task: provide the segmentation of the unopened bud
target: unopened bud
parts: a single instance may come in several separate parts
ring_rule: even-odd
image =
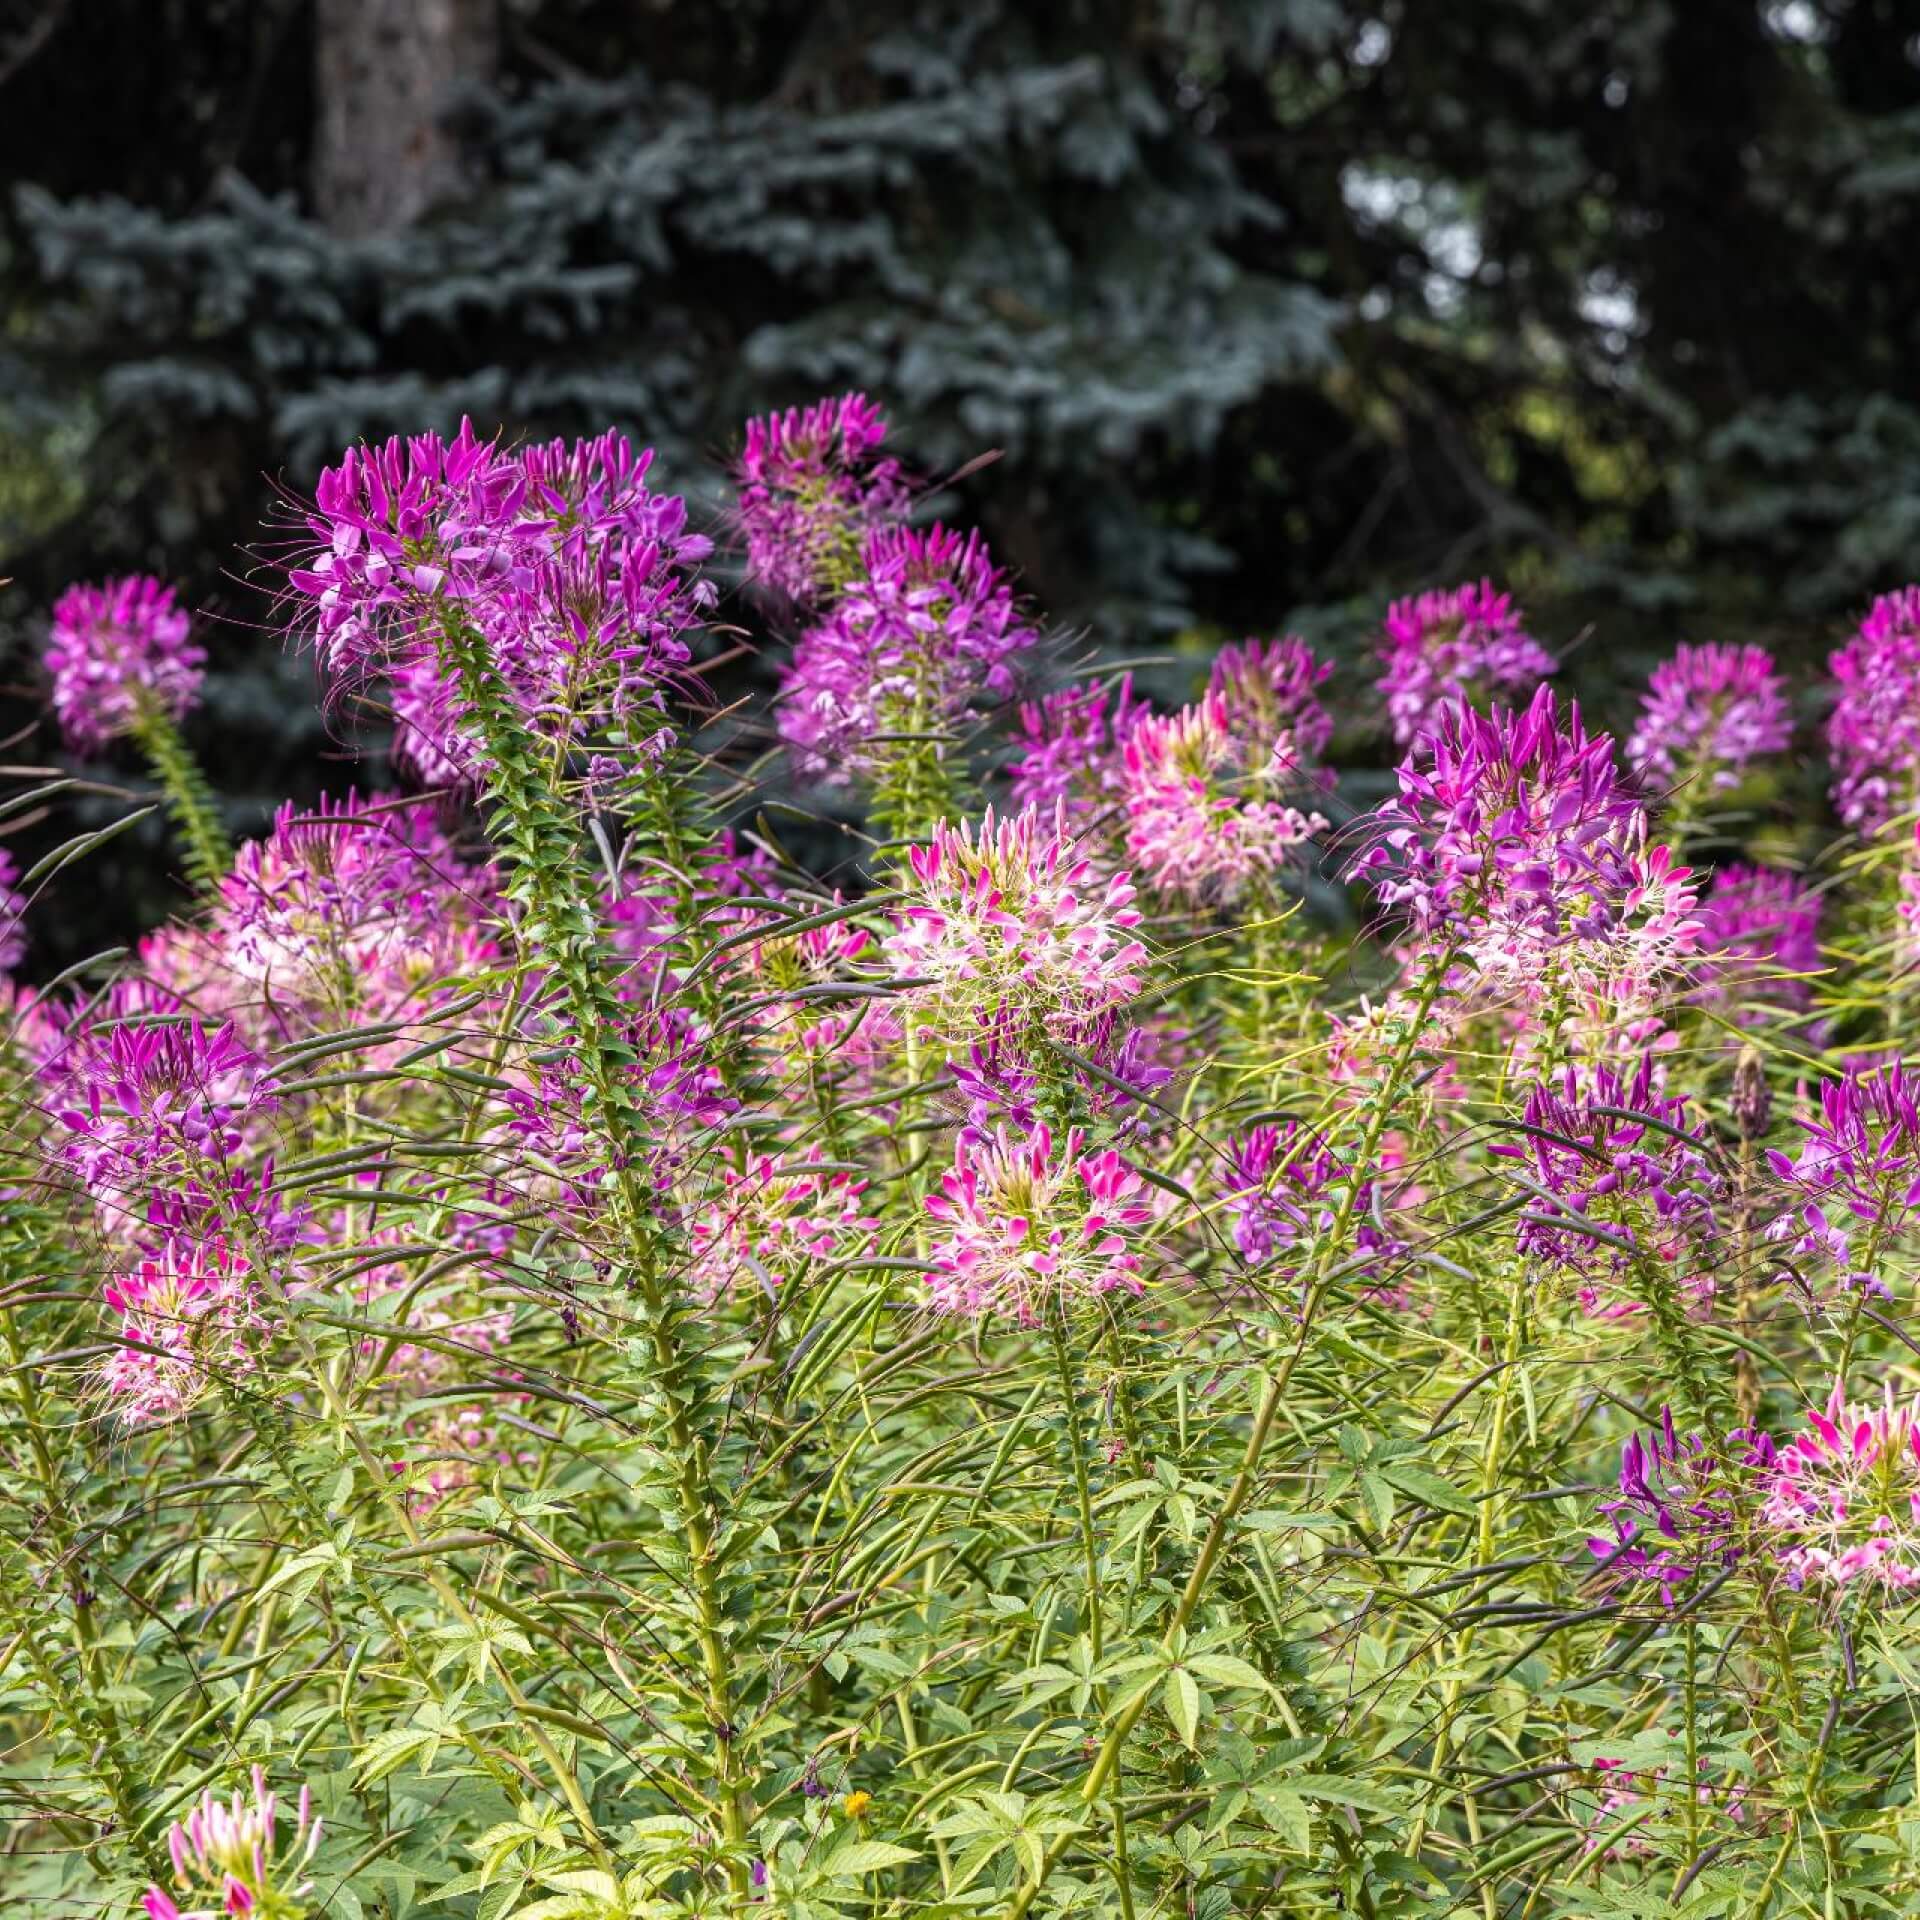
[[[1731,1102],[1731,1112],[1735,1127],[1743,1141],[1754,1142],[1764,1138],[1771,1121],[1772,1097],[1761,1056],[1755,1047],[1747,1046],[1742,1051],[1735,1066]]]

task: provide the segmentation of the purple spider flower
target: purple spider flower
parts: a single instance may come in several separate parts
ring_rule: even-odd
[[[1029,1131],[1043,1118],[1059,1119],[1062,1106],[1122,1137],[1145,1126],[1150,1110],[1140,1102],[1173,1079],[1172,1069],[1158,1059],[1158,1037],[1149,1028],[1122,1024],[1112,1008],[1077,1017],[1057,1016],[1046,1021],[1042,1043],[1035,1045],[1034,1024],[1003,1004],[980,1018],[978,1034],[951,1067],[957,1092],[967,1103],[965,1135],[985,1141],[1004,1123]],[[1096,1075],[1063,1057],[1059,1049],[1067,1049],[1099,1069]]]
[[[1661,786],[1704,775],[1713,789],[1726,790],[1738,786],[1751,762],[1765,755],[1784,751],[1791,739],[1792,725],[1782,682],[1771,654],[1757,645],[1680,645],[1673,659],[1655,669],[1642,703],[1642,715],[1626,747],[1628,762],[1647,784]]]
[[[264,1772],[257,1764],[252,1771],[252,1798],[250,1804],[237,1792],[225,1803],[208,1791],[185,1820],[174,1824],[167,1837],[177,1890],[188,1897],[203,1896],[205,1904],[184,1910],[161,1887],[150,1887],[143,1902],[148,1920],[298,1920],[312,1885],[304,1876],[321,1838],[323,1823],[313,1816],[309,1790],[303,1786],[298,1798],[296,1828],[283,1850],[278,1840],[278,1798],[268,1789]]]
[[[204,675],[205,652],[189,639],[189,617],[175,605],[175,589],[150,576],[137,575],[70,587],[54,606],[50,639],[43,658],[52,680],[52,705],[70,749],[81,754],[97,754],[114,739],[133,732],[145,710],[179,721],[195,704]]]
[[[1424,940],[1459,949],[1485,981],[1526,997],[1541,994],[1554,956],[1564,954],[1617,1005],[1634,1003],[1700,939],[1690,869],[1675,865],[1667,848],[1646,846],[1647,817],[1615,769],[1610,739],[1585,733],[1576,704],[1557,709],[1551,688],[1542,686],[1522,712],[1448,707],[1430,735],[1398,769],[1399,793],[1378,808],[1352,874],[1371,883],[1382,905],[1404,913]]]
[[[1920,799],[1920,584],[1877,598],[1852,640],[1829,657],[1829,667],[1839,693],[1827,723],[1828,752],[1835,772],[1833,800],[1843,822],[1869,834]]]
[[[1220,697],[1228,729],[1237,735],[1256,737],[1268,750],[1284,735],[1294,756],[1302,761],[1318,760],[1332,737],[1332,721],[1317,693],[1332,672],[1332,663],[1319,661],[1306,641],[1293,634],[1265,641],[1251,639],[1221,648],[1212,666],[1208,691]]]
[[[1812,981],[1799,977],[1820,967],[1819,932],[1821,897],[1791,873],[1756,866],[1733,865],[1717,871],[1699,909],[1702,928],[1698,972],[1703,995],[1734,1003],[1733,1017],[1745,1023],[1765,1018],[1768,1006],[1803,1011],[1812,1003]]]
[[[1628,1079],[1601,1065],[1585,1079],[1570,1065],[1558,1089],[1539,1082],[1530,1089],[1523,1112],[1524,1141],[1496,1144],[1490,1151],[1515,1163],[1521,1181],[1538,1199],[1522,1216],[1515,1241],[1523,1257],[1571,1273],[1581,1284],[1582,1306],[1599,1317],[1619,1317],[1643,1310],[1637,1294],[1618,1291],[1646,1261],[1673,1267],[1679,1286],[1698,1298],[1711,1294],[1715,1251],[1729,1190],[1714,1162],[1708,1137],[1688,1123],[1685,1099],[1664,1096],[1656,1090],[1654,1057],[1647,1054]]]
[[[1343,1192],[1359,1180],[1350,1218],[1356,1253],[1377,1253],[1384,1262],[1401,1246],[1375,1219],[1376,1179],[1359,1176],[1322,1136],[1291,1117],[1278,1124],[1258,1124],[1228,1143],[1229,1162],[1222,1184],[1233,1203],[1233,1233],[1238,1250],[1251,1265],[1261,1267],[1277,1261],[1293,1266],[1331,1231]]]
[[[1377,686],[1385,701],[1396,745],[1410,746],[1446,712],[1467,704],[1482,704],[1498,695],[1515,701],[1556,670],[1554,659],[1526,632],[1510,595],[1497,592],[1489,580],[1444,590],[1432,590],[1391,604],[1384,621],[1383,671]]]
[[[1015,687],[1014,662],[1038,639],[978,533],[961,534],[937,525],[927,530],[886,526],[867,540],[862,567],[825,619],[802,636],[782,680],[779,729],[804,773],[835,784],[875,770],[875,735],[939,733],[960,723],[975,700],[1010,697]]]
[[[1731,1478],[1730,1469],[1772,1471],[1775,1457],[1773,1442],[1765,1433],[1741,1429],[1730,1436],[1725,1450],[1711,1448],[1696,1432],[1681,1436],[1669,1407],[1662,1406],[1660,1427],[1644,1436],[1632,1433],[1622,1450],[1618,1496],[1600,1502],[1599,1509],[1613,1527],[1613,1538],[1591,1537],[1588,1546],[1606,1571],[1659,1583],[1663,1605],[1673,1606],[1678,1591],[1704,1569],[1732,1567],[1740,1559],[1741,1486]]]
[[[1889,1290],[1877,1271],[1887,1252],[1911,1231],[1913,1210],[1920,1201],[1920,1081],[1901,1063],[1850,1072],[1821,1086],[1819,1114],[1796,1120],[1807,1136],[1797,1158],[1775,1148],[1766,1157],[1790,1198],[1790,1209],[1772,1226],[1772,1237],[1789,1242],[1797,1253],[1829,1260],[1846,1285],[1884,1296]]]
[[[0,974],[11,973],[25,955],[26,945],[24,922],[28,904],[25,898],[17,889],[18,869],[11,855],[0,848]]]
[[[1037,701],[1023,703],[1018,713],[1019,755],[1008,771],[1016,807],[1034,807],[1049,815],[1064,801],[1072,819],[1083,820],[1111,805],[1122,787],[1121,753],[1134,728],[1151,712],[1146,702],[1134,694],[1130,672],[1113,681],[1092,681],[1050,692]]]
[[[865,395],[857,392],[748,421],[738,469],[740,524],[746,540],[748,576],[796,602],[805,603],[843,585],[858,571],[863,548],[870,534],[902,517],[907,507],[907,489],[897,461],[877,456],[887,430],[883,414]]]

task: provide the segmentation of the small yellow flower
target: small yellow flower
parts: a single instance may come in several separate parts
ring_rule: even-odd
[[[868,1811],[872,1803],[872,1795],[862,1789],[846,1794],[843,1800],[843,1810],[846,1816],[856,1820],[862,1818]]]

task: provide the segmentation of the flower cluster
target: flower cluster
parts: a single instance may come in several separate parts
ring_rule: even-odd
[[[117,1421],[129,1427],[163,1424],[185,1415],[218,1380],[252,1364],[246,1342],[266,1326],[252,1294],[250,1263],[216,1234],[206,1239],[167,1233],[153,1252],[143,1253],[104,1287],[104,1303],[117,1317],[115,1346],[99,1367],[98,1378]]]
[[[1851,1406],[1836,1380],[1824,1411],[1809,1407],[1806,1428],[1781,1444],[1762,1481],[1758,1523],[1770,1533],[1773,1550],[1791,1585],[1843,1587],[1855,1582],[1899,1590],[1920,1585],[1920,1407],[1897,1404],[1889,1386],[1879,1406]]]
[[[1020,612],[1011,588],[977,532],[965,535],[938,525],[926,530],[888,526],[868,537],[860,568],[823,620],[804,633],[783,676],[778,727],[803,772],[833,784],[876,769],[876,747],[900,736],[935,740],[961,723],[972,704],[985,697],[1005,699],[1015,691],[1014,663],[1039,637]]]
[[[1726,1450],[1711,1449],[1698,1434],[1680,1435],[1670,1408],[1662,1406],[1660,1427],[1644,1435],[1632,1433],[1623,1447],[1616,1496],[1599,1503],[1614,1535],[1589,1539],[1589,1548],[1606,1571],[1658,1583],[1664,1604],[1673,1605],[1678,1590],[1704,1570],[1734,1566],[1743,1552],[1741,1525],[1751,1472],[1772,1470],[1774,1449],[1767,1435],[1742,1432],[1732,1435]]]
[[[1390,1258],[1399,1244],[1376,1216],[1377,1182],[1339,1157],[1324,1137],[1292,1117],[1275,1124],[1259,1124],[1230,1141],[1222,1186],[1230,1200],[1235,1242],[1242,1256],[1256,1267],[1278,1262],[1293,1267],[1327,1239],[1344,1198],[1353,1224],[1353,1252]]]
[[[1844,822],[1869,834],[1920,800],[1920,584],[1878,598],[1852,639],[1829,657],[1829,669],[1839,691],[1827,723],[1827,742],[1834,773],[1833,799]]]
[[[1889,1291],[1878,1268],[1912,1227],[1914,1207],[1920,1202],[1920,1081],[1901,1064],[1896,1063],[1825,1081],[1819,1089],[1819,1111],[1798,1121],[1807,1137],[1796,1157],[1775,1148],[1767,1157],[1791,1204],[1772,1227],[1774,1237],[1790,1244],[1796,1253],[1828,1260],[1845,1285],[1879,1293]]]
[[[190,1899],[201,1895],[203,1903],[184,1909],[161,1887],[149,1888],[144,1903],[149,1920],[302,1920],[312,1888],[304,1876],[319,1845],[324,1824],[313,1815],[309,1790],[303,1785],[298,1802],[295,1829],[283,1849],[278,1838],[279,1804],[260,1767],[253,1767],[251,1801],[236,1792],[225,1803],[209,1791],[184,1821],[173,1824],[167,1839],[178,1893]]]
[[[829,1162],[824,1149],[816,1144],[800,1157],[783,1163],[767,1153],[755,1156],[744,1170],[724,1168],[718,1192],[705,1200],[690,1224],[691,1280],[706,1301],[726,1298],[744,1287],[772,1297],[799,1284],[825,1264],[872,1251],[879,1222],[865,1210],[868,1183],[857,1167]]]
[[[1114,1149],[1089,1153],[1082,1130],[1072,1130],[1057,1153],[1052,1131],[1041,1123],[1022,1140],[1003,1128],[990,1139],[961,1137],[938,1193],[929,1196],[925,1209],[942,1230],[930,1251],[929,1299],[941,1311],[1041,1325],[1049,1314],[1117,1290],[1141,1292],[1144,1257],[1134,1236],[1152,1220],[1152,1209],[1140,1198],[1143,1182]]]
[[[943,824],[908,856],[911,896],[883,945],[885,959],[906,982],[902,992],[906,1015],[918,1030],[940,1041],[966,1043],[981,1016],[1010,1011],[1025,1020],[1087,1019],[1126,1003],[1140,992],[1147,954],[1132,932],[1139,920],[1129,879],[1123,873],[1102,878],[1069,834],[1063,811],[1047,821],[1033,808],[1001,820],[989,809],[980,826]]]
[[[656,730],[661,688],[690,658],[686,636],[712,597],[691,572],[711,551],[711,541],[687,531],[685,501],[647,486],[652,456],[616,434],[509,450],[479,441],[467,422],[451,442],[430,434],[350,451],[321,477],[307,525],[320,544],[290,569],[288,579],[323,664],[334,679],[387,677],[396,682],[401,759],[420,773],[467,781],[484,766],[479,727],[447,649],[454,630],[474,637],[496,683],[530,728],[566,749],[606,736],[632,742]]]
[[[1332,737],[1332,721],[1317,692],[1332,674],[1332,663],[1318,660],[1309,645],[1297,636],[1290,635],[1263,642],[1255,638],[1221,648],[1211,669],[1208,692],[1220,700],[1226,726],[1235,736],[1273,742],[1286,739],[1291,753],[1305,763],[1319,759]]]
[[[1491,989],[1542,998],[1557,976],[1554,961],[1562,956],[1585,984],[1619,1007],[1633,1004],[1700,941],[1689,868],[1675,866],[1666,847],[1647,847],[1647,816],[1616,772],[1610,739],[1584,731],[1577,705],[1558,710],[1551,689],[1543,686],[1523,711],[1446,709],[1429,739],[1398,768],[1398,793],[1380,807],[1352,871],[1372,883],[1382,904],[1403,914],[1423,941],[1464,955]]]
[[[1646,783],[1663,786],[1698,778],[1719,791],[1736,787],[1754,760],[1786,749],[1793,731],[1782,683],[1771,654],[1759,646],[1710,644],[1678,647],[1674,658],[1655,670],[1642,704],[1642,714],[1627,744],[1627,760]]]
[[[1793,875],[1776,869],[1736,864],[1718,869],[1700,906],[1702,932],[1697,974],[1704,997],[1731,1005],[1733,1017],[1743,1023],[1764,1018],[1768,1007],[1800,1011],[1812,1004],[1813,974],[1820,966],[1819,930],[1821,909],[1820,896]]]
[[[1516,1244],[1527,1258],[1569,1272],[1581,1282],[1581,1302],[1591,1311],[1612,1315],[1638,1312],[1651,1263],[1673,1271],[1675,1282],[1696,1296],[1710,1293],[1727,1186],[1712,1157],[1710,1141],[1688,1124],[1685,1101],[1658,1092],[1653,1056],[1645,1055],[1629,1079],[1600,1064],[1584,1077],[1570,1065],[1558,1089],[1540,1083],[1530,1089],[1523,1109],[1524,1140],[1493,1145],[1537,1203],[1522,1214]]]
[[[1394,603],[1387,611],[1381,655],[1383,672],[1377,685],[1386,705],[1396,744],[1405,747],[1417,741],[1444,713],[1499,697],[1513,702],[1555,671],[1554,659],[1525,630],[1510,595],[1497,592],[1489,580],[1445,590],[1433,590]]]
[[[1114,681],[1093,681],[1051,692],[1038,701],[1023,703],[1018,713],[1019,739],[1009,776],[1015,804],[1051,813],[1063,803],[1076,821],[1088,819],[1113,804],[1121,789],[1120,761],[1125,742],[1150,709],[1134,692],[1130,673]]]
[[[175,589],[150,576],[138,575],[69,588],[55,605],[44,662],[52,682],[52,706],[70,748],[91,755],[134,729],[148,710],[177,721],[196,703],[204,673],[205,651],[189,639],[190,618],[176,606]]]
[[[737,470],[739,521],[746,541],[748,577],[802,604],[845,585],[855,571],[867,536],[905,514],[908,493],[897,461],[876,456],[887,430],[883,414],[863,393],[852,393],[748,421]]]
[[[1235,899],[1256,876],[1273,876],[1284,870],[1328,823],[1277,796],[1296,781],[1301,767],[1288,734],[1266,737],[1262,756],[1253,757],[1245,730],[1236,728],[1226,694],[1216,690],[1173,716],[1142,718],[1130,731],[1121,752],[1121,797],[1125,809],[1127,854],[1139,873],[1156,891],[1203,903],[1221,904]]]

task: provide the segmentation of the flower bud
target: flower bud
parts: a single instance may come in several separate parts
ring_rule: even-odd
[[[1761,1056],[1756,1048],[1750,1045],[1743,1048],[1735,1067],[1731,1103],[1732,1117],[1740,1138],[1748,1143],[1763,1139],[1769,1129],[1772,1106],[1772,1097]]]

